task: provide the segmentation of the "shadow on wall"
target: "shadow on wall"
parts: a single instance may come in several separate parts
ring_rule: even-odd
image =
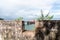
[[[39,21],[35,21],[35,31],[34,29],[35,33],[35,36],[36,40],[40,40],[38,39],[43,40],[45,39],[46,40],[60,40],[60,30],[59,32],[60,28],[60,20],[42,20],[44,21],[41,20]],[[28,31],[27,29],[25,32]],[[33,32],[32,31],[32,33],[33,33]],[[27,33],[26,32],[26,34],[27,34]]]

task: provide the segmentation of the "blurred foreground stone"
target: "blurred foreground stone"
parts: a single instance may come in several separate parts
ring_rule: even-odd
[[[23,24],[22,26],[22,21],[4,21],[0,20],[0,40],[20,40],[20,36],[21,38],[22,36],[23,27],[22,29]]]

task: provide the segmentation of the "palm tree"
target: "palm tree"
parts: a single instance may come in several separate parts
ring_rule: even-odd
[[[48,12],[48,14],[44,16],[42,9],[41,11],[41,16],[38,17],[37,20],[51,20],[52,19],[54,15],[50,16],[49,15],[50,12]]]

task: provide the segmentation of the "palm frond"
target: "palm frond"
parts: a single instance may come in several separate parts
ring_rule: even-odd
[[[37,18],[39,19],[36,20],[51,20],[52,19],[54,15],[50,16],[49,15],[50,12],[48,12],[48,13],[45,17],[42,10],[41,11],[41,16]]]
[[[48,11],[48,13],[45,17],[49,16],[50,11],[49,13]]]
[[[54,15],[50,16],[48,16],[47,19],[50,20],[52,19]]]
[[[41,9],[41,17],[43,21],[44,18],[43,11]]]

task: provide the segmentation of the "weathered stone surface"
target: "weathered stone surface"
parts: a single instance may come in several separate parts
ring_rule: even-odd
[[[23,28],[21,27],[23,26],[22,21],[2,21],[1,19],[0,24],[0,34],[1,34],[3,39],[6,40],[15,40],[19,39],[20,40],[19,37],[23,36],[21,35],[22,33]]]
[[[31,31],[32,30],[25,30],[25,29],[24,25],[25,27],[24,21],[8,21],[0,20],[0,40],[44,40],[43,36],[44,38],[45,36],[45,40],[53,40],[51,39],[55,40],[56,37],[56,40],[60,40],[60,20],[47,20],[39,21],[35,21],[35,30]],[[50,37],[52,39],[47,38]],[[30,35],[29,36],[29,34],[30,34]],[[54,35],[53,36],[53,34],[54,34]]]

